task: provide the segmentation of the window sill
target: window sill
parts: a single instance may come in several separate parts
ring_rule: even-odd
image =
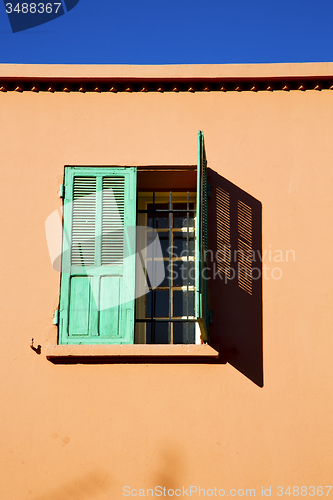
[[[104,358],[109,357],[113,357],[117,358],[122,357],[134,358],[141,357],[167,357],[186,358],[190,357],[219,358],[219,352],[207,344],[196,345],[192,344],[164,345],[143,344],[122,344],[118,345],[46,345],[46,358],[49,359],[77,357],[90,357],[88,358],[99,357]]]

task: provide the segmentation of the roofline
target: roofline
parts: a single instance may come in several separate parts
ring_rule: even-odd
[[[187,91],[192,92],[201,91],[300,90],[333,88],[333,62],[325,63],[294,63],[272,64],[184,65],[159,65],[153,66],[125,65],[36,65],[14,64],[0,64],[0,91],[67,91],[126,92],[153,91]]]

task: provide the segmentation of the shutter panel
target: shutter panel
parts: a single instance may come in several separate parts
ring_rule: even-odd
[[[207,265],[208,233],[208,196],[207,173],[207,164],[204,143],[203,132],[199,130],[198,134],[197,155],[198,153],[197,167],[197,199],[196,222],[196,314],[200,327],[203,340],[208,342],[208,319],[209,315],[208,306],[208,286]]]
[[[60,306],[59,342],[68,344],[133,343],[134,339],[135,251],[136,199],[136,168],[93,168],[65,167],[65,178],[64,223]]]

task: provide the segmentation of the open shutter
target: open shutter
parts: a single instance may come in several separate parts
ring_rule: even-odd
[[[201,330],[201,335],[204,341],[208,341],[208,319],[209,315],[208,306],[208,281],[207,268],[208,230],[208,225],[207,202],[208,197],[207,174],[207,165],[204,144],[203,131],[198,131],[197,156],[197,197],[196,228],[196,314]]]
[[[134,343],[135,250],[136,200],[136,168],[95,168],[65,167],[65,178],[64,222],[60,305],[59,344],[89,344]]]

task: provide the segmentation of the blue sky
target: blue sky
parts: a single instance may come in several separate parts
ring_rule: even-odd
[[[333,0],[287,0],[278,1],[266,0],[205,0],[177,0],[162,1],[142,0],[138,3],[131,0],[80,0],[74,8],[60,17],[37,27],[15,33],[11,29],[4,3],[0,3],[0,62],[5,63],[156,64],[249,63],[333,61]],[[13,1],[13,7],[19,2]]]

